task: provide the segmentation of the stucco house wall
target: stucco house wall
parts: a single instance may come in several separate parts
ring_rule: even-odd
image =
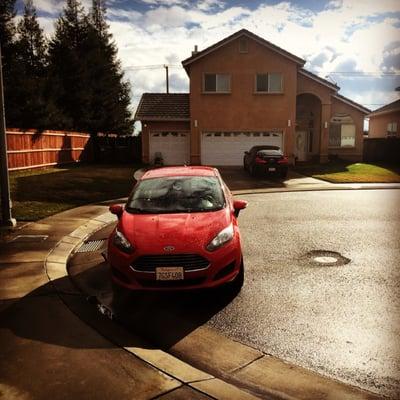
[[[381,115],[371,116],[369,120],[369,125],[368,138],[387,138],[387,128],[389,123],[397,122],[397,128],[396,135],[400,137],[400,111],[392,111],[394,112],[389,112]]]
[[[241,131],[280,130],[284,133],[285,152],[291,155],[293,133],[296,110],[297,64],[270,50],[264,46],[248,38],[248,52],[244,53],[239,53],[239,40],[238,38],[190,65],[190,111],[191,115],[192,163],[200,163],[200,141],[202,132],[213,131]],[[283,74],[283,93],[267,94],[255,93],[255,85],[256,73],[278,72]],[[205,73],[225,73],[231,75],[231,93],[203,93],[203,78]]]

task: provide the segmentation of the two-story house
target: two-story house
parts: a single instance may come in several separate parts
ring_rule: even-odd
[[[175,94],[145,93],[142,97],[134,119],[142,121],[142,158],[145,163],[152,163],[155,153],[160,152],[166,164],[241,165],[243,161],[243,153],[255,145],[268,144],[280,146],[292,162],[312,160],[327,161],[330,155],[353,160],[361,160],[362,156],[364,117],[370,110],[338,94],[338,86],[303,69],[306,61],[244,29],[201,51],[193,50],[192,56],[181,62],[190,79],[190,92]]]

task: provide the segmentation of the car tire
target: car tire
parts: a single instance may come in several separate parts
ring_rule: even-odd
[[[257,175],[256,170],[256,169],[253,164],[252,166],[251,164],[250,169],[250,175],[254,177]]]
[[[283,169],[280,173],[280,177],[284,179],[285,177],[286,179],[288,171],[286,168],[284,171]]]

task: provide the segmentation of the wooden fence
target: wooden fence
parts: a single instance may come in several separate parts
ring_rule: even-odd
[[[392,138],[364,138],[363,155],[363,160],[366,162],[381,162],[396,163],[400,165],[400,138]]]
[[[90,161],[93,156],[90,141],[90,135],[76,132],[50,131],[48,130],[39,132],[32,130],[23,131],[15,129],[7,129],[6,135],[7,139],[7,143],[8,165],[10,170],[16,170],[43,167],[61,164],[72,163],[85,160]]]

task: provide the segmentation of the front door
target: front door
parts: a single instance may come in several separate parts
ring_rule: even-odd
[[[296,157],[297,157],[297,161],[306,161],[307,159],[307,136],[308,136],[306,131],[296,131],[295,134],[294,152]]]

